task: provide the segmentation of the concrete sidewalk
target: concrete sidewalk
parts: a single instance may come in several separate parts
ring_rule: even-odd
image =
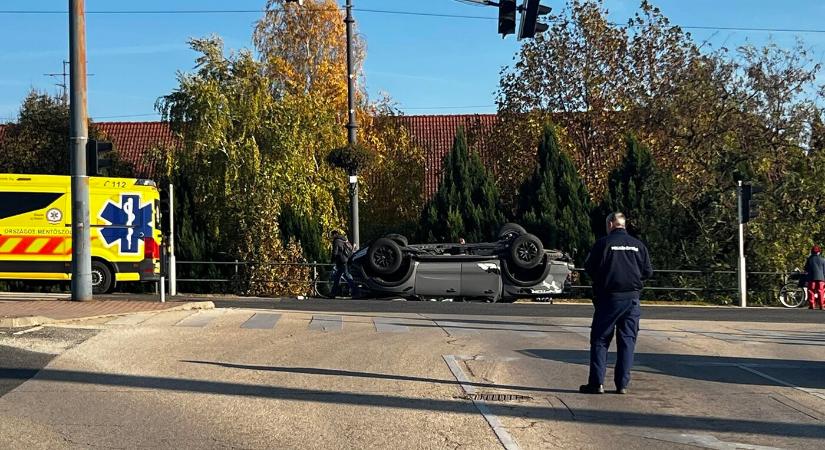
[[[128,301],[124,300],[116,301],[109,300],[82,302],[75,302],[66,300],[12,301],[0,300],[0,328],[10,328],[31,326],[85,319],[114,316],[143,312],[206,309],[213,309],[215,305],[211,302],[168,302]]]

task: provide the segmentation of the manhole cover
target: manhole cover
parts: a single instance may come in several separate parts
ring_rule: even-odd
[[[532,398],[528,396],[513,394],[489,393],[476,393],[474,394],[468,394],[465,398],[472,400],[479,400],[495,402],[501,402],[524,401],[531,400]]]

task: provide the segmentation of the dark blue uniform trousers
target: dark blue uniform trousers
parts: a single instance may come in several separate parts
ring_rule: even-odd
[[[590,371],[588,384],[593,385],[603,385],[606,371],[608,349],[615,333],[617,338],[617,359],[614,380],[617,389],[626,388],[630,381],[630,371],[632,367],[636,342],[639,329],[640,312],[639,297],[627,299],[620,299],[604,298],[595,302],[595,311],[591,327]]]

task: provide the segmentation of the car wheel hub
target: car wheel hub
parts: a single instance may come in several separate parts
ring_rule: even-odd
[[[395,260],[392,252],[387,249],[380,249],[375,253],[374,260],[375,264],[380,267],[384,268],[391,267]]]
[[[533,260],[538,254],[538,249],[533,243],[527,242],[522,244],[517,248],[517,253],[519,257],[522,261],[528,262]]]

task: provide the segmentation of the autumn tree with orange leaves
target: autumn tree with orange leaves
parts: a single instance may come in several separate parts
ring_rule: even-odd
[[[282,95],[300,95],[316,99],[322,109],[332,111],[342,131],[347,120],[346,36],[342,10],[334,0],[308,0],[301,6],[281,0],[268,0],[264,17],[257,23],[253,38],[274,91]],[[364,40],[356,31],[353,41],[355,59],[356,87],[356,104],[359,142],[374,154],[371,165],[361,172],[362,232],[365,241],[387,232],[412,232],[423,204],[424,157],[423,150],[412,145],[408,132],[396,118],[400,114],[388,97],[370,102],[364,88],[362,67],[366,53]],[[322,154],[344,144],[343,134],[337,138],[319,140],[318,149]],[[345,217],[347,199],[343,192],[338,192],[338,200],[341,214]],[[405,178],[410,182],[398,183],[399,176]]]

